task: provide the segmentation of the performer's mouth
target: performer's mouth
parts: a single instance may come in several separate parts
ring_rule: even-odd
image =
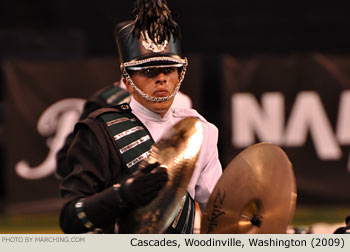
[[[170,94],[168,90],[166,89],[158,89],[154,91],[153,94],[154,97],[165,97],[169,95]]]

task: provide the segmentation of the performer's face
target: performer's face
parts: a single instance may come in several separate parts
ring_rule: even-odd
[[[139,70],[130,72],[131,77],[135,85],[145,93],[153,97],[165,97],[170,95],[174,90],[179,82],[178,68],[174,67],[168,67],[164,68],[152,68]],[[163,117],[169,109],[173,103],[174,97],[167,101],[157,103],[148,101],[140,96],[140,94],[136,92],[128,82],[124,80],[126,84],[128,90],[133,96],[133,98],[145,107]]]

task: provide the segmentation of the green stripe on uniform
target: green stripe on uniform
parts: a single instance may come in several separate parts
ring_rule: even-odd
[[[147,157],[148,152],[153,144],[153,140],[148,132],[141,123],[133,114],[129,113],[122,113],[112,112],[101,115],[101,118],[105,121],[113,136],[113,137],[118,135],[124,132],[137,127],[138,129],[118,139],[114,139],[117,145],[123,159],[126,165],[130,164],[128,168],[132,174],[136,170],[140,161]],[[121,152],[122,149],[127,147],[136,142],[136,146],[122,153]],[[142,141],[146,136],[149,140]],[[142,143],[137,144],[138,140]]]
[[[195,214],[195,205],[194,201],[188,193],[187,192],[186,197],[184,203],[180,209],[178,214],[177,216],[171,225],[171,226],[176,232],[177,233],[188,234],[193,233],[194,220]]]

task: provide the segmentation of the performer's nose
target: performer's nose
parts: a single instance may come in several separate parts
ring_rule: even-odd
[[[157,75],[156,80],[156,84],[165,84],[167,82],[166,77],[167,76],[163,73],[161,72]]]

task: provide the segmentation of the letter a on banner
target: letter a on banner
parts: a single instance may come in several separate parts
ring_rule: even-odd
[[[317,92],[310,91],[308,92],[302,92],[298,94],[290,115],[286,130],[285,146],[304,146],[309,130],[313,140],[317,154],[321,160],[336,160],[341,158],[342,154],[330,122],[321,100]]]

